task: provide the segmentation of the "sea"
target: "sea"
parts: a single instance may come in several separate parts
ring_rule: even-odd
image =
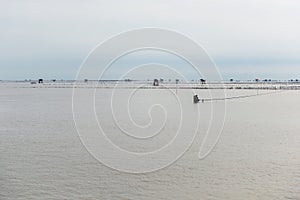
[[[276,91],[235,89],[220,91],[215,95],[204,89],[187,89],[103,88],[76,88],[74,97],[74,89],[69,87],[22,87],[12,84],[0,84],[0,200],[81,199],[107,199],[111,200],[124,199],[153,200],[198,199],[262,199],[266,200],[283,199],[300,199],[300,91],[296,90]],[[104,132],[110,142],[129,153],[157,153],[160,148],[172,146],[177,136],[181,138],[172,151],[168,151],[162,156],[143,157],[135,163],[130,156],[119,156],[112,152],[100,141],[98,148],[89,147],[89,133],[101,134]],[[206,100],[195,104],[192,96],[196,94]],[[220,100],[213,100],[219,95],[229,97],[246,97]],[[102,132],[93,125],[94,120],[87,117],[92,115],[100,125]],[[94,104],[94,114],[88,115],[90,104]]]

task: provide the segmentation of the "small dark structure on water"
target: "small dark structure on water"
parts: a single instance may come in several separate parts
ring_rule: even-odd
[[[193,97],[194,104],[195,103],[197,103],[201,100],[197,97],[199,96],[195,94]]]
[[[205,84],[206,82],[206,80],[204,79],[200,79],[201,84]]]
[[[154,79],[153,86],[159,86],[159,80],[158,79]]]
[[[43,79],[39,79],[38,82],[39,84],[43,83]]]

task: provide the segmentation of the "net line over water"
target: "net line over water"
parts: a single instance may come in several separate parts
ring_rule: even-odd
[[[217,101],[224,101],[229,100],[240,99],[254,97],[259,96],[268,95],[276,93],[283,92],[283,90],[279,90],[277,91],[269,92],[265,93],[261,93],[246,95],[235,96],[231,97],[217,98],[200,98],[200,101],[204,102]]]

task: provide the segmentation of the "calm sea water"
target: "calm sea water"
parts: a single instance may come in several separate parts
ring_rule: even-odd
[[[60,88],[55,89],[47,88],[7,88],[1,87],[0,99],[0,199],[118,199],[300,199],[300,91],[288,91],[261,96],[228,101],[224,131],[218,144],[211,154],[203,160],[197,159],[201,137],[194,142],[189,150],[179,160],[169,167],[152,173],[138,174],[132,174],[120,172],[107,167],[99,162],[90,155],[80,141],[74,125],[71,102],[72,90]],[[102,89],[97,93],[99,100],[96,106],[101,110],[110,98],[108,89]],[[141,105],[137,103],[132,110],[136,116],[137,123],[143,124],[147,119]],[[170,98],[162,92],[158,95],[151,96],[151,89],[136,95],[143,99],[165,99]],[[237,91],[229,90],[226,94],[230,96],[255,93],[258,91]],[[104,121],[104,127],[114,133],[113,125]],[[205,117],[205,109],[209,104],[198,104]],[[131,147],[115,138],[115,142],[119,142],[126,149]],[[177,92],[184,95],[186,91],[181,90]],[[129,93],[123,89],[124,94]],[[192,100],[187,103],[192,105]],[[148,148],[154,148],[151,144]]]

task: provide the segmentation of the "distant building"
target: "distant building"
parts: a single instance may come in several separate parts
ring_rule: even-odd
[[[158,79],[154,79],[153,86],[159,86],[159,80]]]

